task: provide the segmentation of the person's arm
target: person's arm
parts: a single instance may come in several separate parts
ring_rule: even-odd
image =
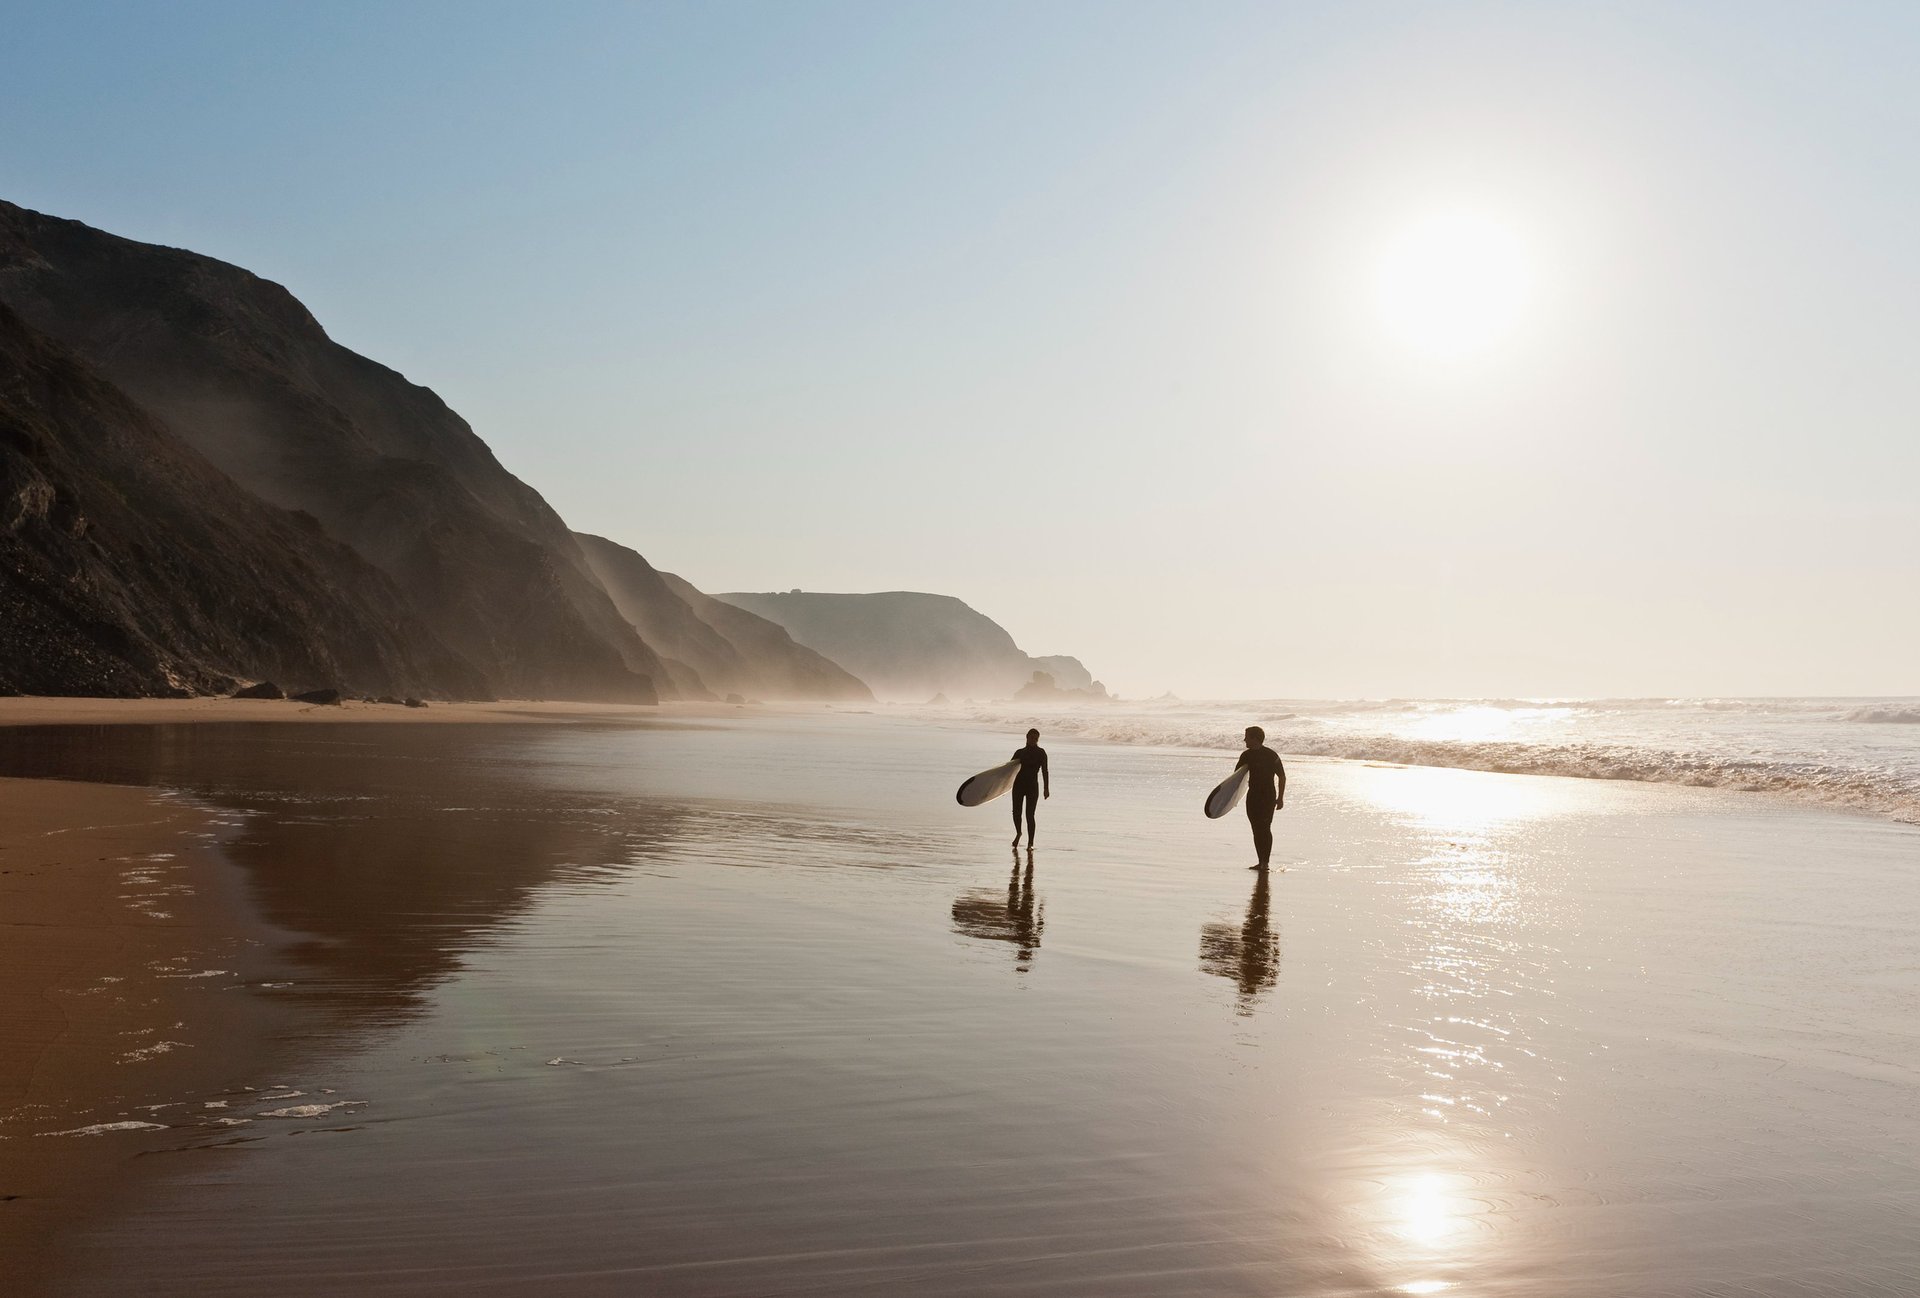
[[[1050,771],[1046,752],[1042,748],[1040,758],[1040,764],[1043,786],[1043,798],[1050,799]]]
[[[1277,776],[1277,791],[1276,808],[1283,808],[1286,788],[1286,775],[1284,764],[1276,758],[1275,764]]]

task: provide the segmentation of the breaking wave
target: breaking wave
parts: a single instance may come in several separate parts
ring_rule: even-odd
[[[1920,705],[1872,705],[1853,709],[1844,714],[1842,719],[1847,721],[1880,724],[1920,724]]]
[[[1851,723],[1920,724],[1920,702],[1852,700],[1399,700],[1329,703],[1293,701],[1160,702],[1041,713],[1047,733],[1113,743],[1237,751],[1243,724],[1261,724],[1272,746],[1289,755],[1524,774],[1647,782],[1761,792],[1920,824],[1920,743],[1905,734],[1850,741],[1846,736],[1873,734]],[[968,721],[1022,728],[1036,713],[1007,704],[962,709]],[[1417,733],[1427,726],[1441,731],[1464,728],[1468,735]],[[1497,735],[1473,735],[1474,723],[1486,723]]]

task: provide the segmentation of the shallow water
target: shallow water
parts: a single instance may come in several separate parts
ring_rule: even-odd
[[[1336,762],[1295,762],[1271,880],[1250,874],[1244,821],[1205,822],[1197,804],[1230,759],[1194,751],[1050,741],[1056,781],[1032,864],[1008,851],[1004,802],[963,811],[951,789],[1018,741],[865,715],[652,727],[209,727],[23,732],[0,738],[0,771],[164,782],[252,813],[229,846],[266,917],[295,938],[285,987],[234,993],[278,997],[293,1010],[271,1091],[215,1096],[244,1127],[182,1127],[169,1178],[92,1240],[76,1292],[843,1294],[1912,1294],[1920,1289],[1920,829],[1732,793]],[[266,1111],[353,1102],[315,1117],[264,1118]]]
[[[1242,726],[1259,723],[1282,753],[1523,774],[1561,775],[1755,791],[1920,824],[1920,697],[1804,698],[1309,700],[1068,702],[1041,706],[1039,724],[1055,733],[1115,742],[1238,750]],[[1001,703],[913,709],[929,721],[961,719],[1016,730],[1035,723],[1033,705]]]

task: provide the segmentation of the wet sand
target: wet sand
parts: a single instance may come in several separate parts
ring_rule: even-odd
[[[260,996],[221,996],[213,993],[280,987],[276,953],[295,938],[260,919],[244,877],[217,849],[239,823],[220,808],[152,789],[54,780],[0,778],[0,1111],[0,1275],[15,1292],[38,1292],[73,1264],[67,1249],[73,1229],[122,1205],[157,1168],[153,1156],[176,1148],[184,1110],[198,1105],[197,1121],[213,1134],[231,1135],[229,1110],[250,1096],[243,1078],[264,1076],[287,1033],[283,1008]],[[662,724],[657,708],[521,700],[408,708],[349,701],[334,707],[275,700],[0,697],[0,730],[67,726],[108,748],[124,741],[99,728],[242,724]],[[678,714],[697,718],[734,708],[675,704]],[[150,765],[141,763],[126,778],[150,780]]]
[[[49,1284],[66,1231],[127,1198],[143,1155],[178,1142],[157,1119],[177,1120],[177,1095],[210,1090],[267,1039],[264,1006],[244,996],[222,995],[258,975],[269,936],[254,919],[235,873],[211,846],[232,827],[217,811],[147,789],[0,778],[0,1099],[0,1268],[25,1293]],[[120,1128],[54,1140],[40,1133]]]
[[[237,813],[222,849],[263,922],[288,935],[276,983],[229,994],[268,1005],[264,1062],[211,1097],[248,1125],[221,1135],[182,1121],[127,1207],[95,1217],[57,1293],[1239,1294],[1910,1294],[1920,1288],[1920,1242],[1912,1231],[1920,1162],[1920,829],[1712,791],[1326,762],[1296,762],[1271,879],[1248,873],[1245,822],[1201,820],[1197,803],[1224,763],[1217,753],[1052,743],[1055,785],[1032,864],[1008,852],[1004,805],[954,807],[957,779],[1004,757],[1011,739],[880,716],[770,715],[670,725],[20,728],[0,734],[0,770],[171,787]]]

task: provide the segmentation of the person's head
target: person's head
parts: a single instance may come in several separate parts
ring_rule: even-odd
[[[1030,728],[1026,733],[1026,740],[1029,745],[1037,744],[1040,734],[1037,728]]]
[[[1264,730],[1258,726],[1249,726],[1245,732],[1245,740],[1248,748],[1257,747],[1264,743],[1266,736]]]

